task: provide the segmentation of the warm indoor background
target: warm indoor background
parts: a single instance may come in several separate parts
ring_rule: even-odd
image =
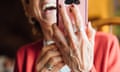
[[[14,66],[11,64],[13,64],[17,49],[19,49],[19,47],[28,43],[34,40],[33,35],[32,37],[31,27],[27,21],[27,19],[24,14],[24,12],[22,8],[20,0],[1,0],[0,5],[0,22],[1,20],[0,25],[0,64],[1,66],[4,61],[4,67],[10,67]],[[94,21],[98,20],[105,19],[117,16],[120,16],[120,0],[89,0],[88,4],[89,4],[88,6],[89,16],[88,16],[90,21],[94,22]],[[119,38],[120,34],[119,26],[116,26],[112,28],[116,30],[113,30],[113,31]],[[101,29],[105,32],[109,32],[110,31],[109,28],[111,27],[106,26]],[[7,61],[4,60],[7,58]],[[1,71],[1,67],[0,69]]]
[[[120,15],[120,0],[88,0],[88,6],[89,16],[89,20],[93,20],[94,22],[94,20],[107,19],[115,17],[119,17]],[[120,31],[119,26],[114,26],[113,29],[114,29],[113,32],[118,35],[119,35],[120,32],[118,31]],[[101,29],[105,32],[110,32],[111,31],[110,28],[111,27],[105,26]]]

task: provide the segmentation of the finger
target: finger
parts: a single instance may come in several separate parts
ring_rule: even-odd
[[[89,40],[94,40],[96,31],[94,31],[96,30],[92,28],[91,23],[90,21],[88,24],[88,28],[87,26],[88,30],[87,28],[88,32],[87,30],[88,34],[87,33]]]
[[[44,47],[43,46],[41,53],[40,52],[40,57],[41,57],[47,52],[51,50],[57,50],[57,47],[54,45],[49,45]]]
[[[40,71],[40,70],[36,72],[53,72],[49,70],[45,67]]]
[[[41,53],[37,56],[39,56],[37,59],[36,63],[38,63],[43,56],[45,54],[47,54],[45,53],[51,50],[56,49],[56,46],[54,45],[48,45],[50,46],[46,46],[42,48]]]
[[[57,47],[60,52],[62,55],[62,57],[64,61],[64,63],[69,63],[70,59],[69,55],[70,57],[71,47],[70,48],[68,43],[67,45],[67,42],[64,36],[60,30],[58,29],[56,25],[53,25],[53,30],[54,28],[53,32],[54,30],[54,39],[56,42]]]
[[[74,33],[71,21],[69,17],[66,9],[64,5],[60,5],[59,8],[60,15],[63,20],[63,22],[64,26],[69,38],[71,41],[76,38]]]
[[[77,29],[78,31],[80,27],[84,27],[84,24],[82,16],[79,9],[78,5],[72,4],[70,7],[71,13],[73,16],[74,22],[75,20],[75,25]]]
[[[62,62],[62,58],[59,56],[55,57],[54,57],[49,60],[48,63],[49,64],[52,66],[54,66],[61,62]]]
[[[47,64],[51,65],[51,67],[52,65],[54,69],[54,65],[55,67],[57,64],[57,67],[59,63],[62,63],[62,59],[59,55],[58,57],[51,58]],[[46,70],[50,71],[51,70],[47,69],[47,67],[45,67],[41,70]],[[52,70],[51,68],[52,72],[53,72],[53,68]]]
[[[82,16],[80,13],[80,11],[78,5],[72,4],[70,8],[71,10],[71,12],[73,15],[75,23],[75,26],[77,31],[78,37],[77,35],[78,38],[81,37],[85,40],[88,40],[84,26],[84,24]]]
[[[88,24],[88,35],[89,41],[91,44],[91,48],[89,48],[89,53],[90,57],[89,55],[91,62],[90,60],[90,65],[92,65],[88,68],[90,69],[91,68],[93,64],[94,52],[94,44],[96,31],[92,28],[91,23],[90,21]]]
[[[41,70],[45,65],[45,63],[46,65],[50,58],[51,59],[53,57],[59,56],[61,54],[57,51],[49,51],[43,56],[45,57],[42,57],[38,63],[37,62],[37,66],[36,64],[37,69]]]
[[[84,67],[88,67],[86,68],[89,69],[91,68],[93,64],[94,54],[94,43],[95,35],[95,31],[92,27],[90,21],[87,28],[87,32],[88,40],[90,41],[84,41],[83,44],[84,47],[82,48],[83,56],[82,57],[84,58],[82,58],[84,62],[83,63]],[[87,57],[86,58],[86,56],[87,56]],[[88,64],[90,65],[87,65]]]
[[[68,47],[68,45],[64,35],[63,34],[58,28],[56,25],[57,24],[53,24],[52,28],[53,28],[54,33],[54,37],[53,37],[57,44],[58,42],[61,46],[59,47]]]
[[[60,70],[64,65],[64,63],[58,63],[54,68],[52,72],[59,72]]]

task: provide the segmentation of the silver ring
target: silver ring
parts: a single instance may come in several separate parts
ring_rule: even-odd
[[[84,31],[84,27],[80,27],[76,28],[77,27],[73,26],[73,31],[76,32],[83,32]]]
[[[49,41],[44,41],[44,44],[45,46],[50,45],[56,42],[52,40],[47,40]]]
[[[79,27],[78,32],[80,32],[84,31],[84,28],[83,27]]]
[[[45,66],[50,72],[53,68],[53,66],[47,63]]]

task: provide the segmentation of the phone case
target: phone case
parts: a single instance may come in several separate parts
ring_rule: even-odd
[[[88,1],[86,0],[77,0],[80,1],[80,4],[77,4],[79,7],[81,15],[83,19],[84,26],[86,26],[88,23]],[[73,24],[74,24],[74,21],[72,16],[69,11],[71,11],[67,8],[71,5],[70,4],[66,4],[65,3],[66,1],[71,2],[69,1],[73,1],[74,4],[74,1],[78,1],[76,0],[58,0],[57,5],[61,4],[59,5],[61,5],[65,4],[65,8],[66,7],[68,14]],[[58,22],[57,20],[58,24],[58,26],[63,29],[63,25],[61,25],[62,20],[61,19],[60,15],[59,14],[59,9],[58,11],[57,14],[58,12],[57,18]]]

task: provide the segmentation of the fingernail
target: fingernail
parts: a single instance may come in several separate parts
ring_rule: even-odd
[[[61,5],[59,5],[59,8],[61,8]]]
[[[91,23],[90,21],[88,24],[89,29],[90,28],[92,28]]]
[[[72,7],[74,7],[73,3],[71,6]]]

